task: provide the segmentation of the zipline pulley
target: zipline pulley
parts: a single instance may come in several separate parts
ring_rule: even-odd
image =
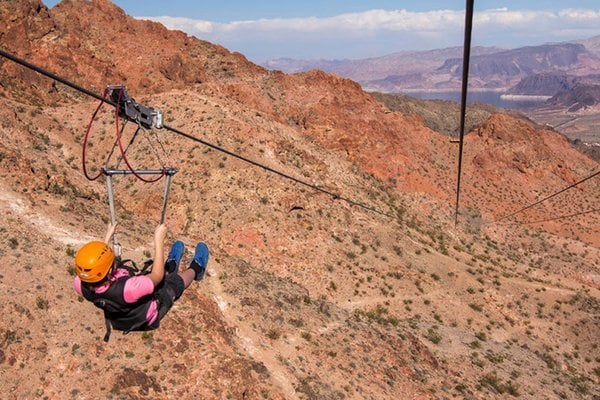
[[[161,129],[163,126],[163,114],[160,110],[142,105],[136,102],[128,93],[125,86],[121,84],[109,85],[106,88],[106,96],[116,104],[118,108],[117,113],[123,117],[142,126],[147,129]]]

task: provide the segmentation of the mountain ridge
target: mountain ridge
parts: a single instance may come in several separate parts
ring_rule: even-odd
[[[396,93],[406,89],[437,90],[459,90],[462,65],[462,46],[421,52],[401,52],[375,58],[360,60],[338,60],[330,64],[325,60],[314,62],[303,60],[270,60],[263,64],[270,68],[281,68],[286,72],[298,72],[314,68],[318,68],[356,80],[367,90],[389,93]],[[600,71],[600,59],[597,53],[597,37],[577,42],[551,43],[512,49],[502,49],[491,47],[473,47],[471,52],[470,85],[471,89],[506,90],[532,74],[563,71],[575,75],[588,75]]]

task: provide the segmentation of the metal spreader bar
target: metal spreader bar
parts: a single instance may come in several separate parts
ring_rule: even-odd
[[[120,169],[104,168],[103,172],[106,178],[111,224],[116,225],[116,216],[114,200],[113,179],[113,175],[130,175],[134,174],[143,175],[165,175],[165,189],[160,220],[160,224],[164,224],[171,185],[171,179],[178,169],[171,167],[167,167],[159,170],[138,170]],[[121,246],[116,239],[116,234],[112,236],[113,246],[117,257],[121,257],[122,251]]]
[[[177,168],[168,167],[167,168],[156,170],[138,170],[120,169],[116,169],[106,168],[102,170],[105,175],[131,175],[135,174],[140,175],[161,175],[172,176],[177,172]]]

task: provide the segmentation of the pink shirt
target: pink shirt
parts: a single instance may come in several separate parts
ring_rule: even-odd
[[[138,275],[127,279],[125,283],[123,296],[126,303],[134,303],[141,298],[154,292],[154,285],[151,279],[146,275]],[[108,281],[99,286],[93,290],[97,293],[103,293],[107,291],[111,283],[121,277],[129,275],[127,270],[118,267],[111,276]],[[146,315],[146,321],[150,324],[154,322],[158,315],[158,309],[157,300],[151,300],[149,308]],[[81,296],[83,296],[81,286],[81,282],[80,277],[76,276],[73,283],[74,290]]]

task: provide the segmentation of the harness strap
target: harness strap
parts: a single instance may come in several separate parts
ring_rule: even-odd
[[[106,333],[103,339],[104,342],[108,342],[109,341],[112,329],[110,321],[107,317],[105,311],[105,319],[106,329]]]
[[[105,312],[105,319],[106,331],[105,335],[103,339],[104,342],[109,342],[112,330],[112,328],[111,323]],[[123,332],[124,335],[129,333],[130,332],[138,329],[147,323],[146,321],[140,321],[139,323],[135,324],[129,329]]]

